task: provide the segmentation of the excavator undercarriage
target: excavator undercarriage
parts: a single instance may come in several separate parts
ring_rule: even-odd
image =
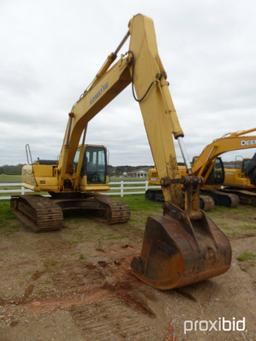
[[[238,206],[239,202],[239,198],[236,194],[228,193],[218,190],[210,190],[212,191],[206,190],[201,190],[202,193],[204,193],[204,195],[211,198],[215,204],[219,206],[223,206],[232,208],[236,208]]]
[[[11,204],[11,210],[22,223],[30,228],[35,232],[44,231],[53,231],[61,229],[63,226],[63,213],[61,207],[55,204],[49,198],[38,195],[23,195],[21,196],[12,196],[10,206]]]
[[[89,193],[75,193],[63,194],[55,193],[50,197],[44,197],[40,195],[34,195],[12,196],[11,201],[11,210],[24,225],[29,226],[34,232],[51,231],[60,230],[63,226],[63,213],[66,211],[72,211],[77,210],[86,212],[87,215],[97,217],[109,224],[115,224],[124,223],[128,221],[130,217],[130,210],[127,204],[119,201],[114,201],[104,195]]]
[[[256,192],[251,191],[244,189],[235,188],[229,187],[228,186],[223,189],[222,188],[222,193],[223,193],[237,197],[239,201],[239,203],[246,205],[256,206]]]

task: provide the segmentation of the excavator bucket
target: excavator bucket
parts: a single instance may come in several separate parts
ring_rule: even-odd
[[[202,212],[202,216],[200,219],[191,221],[181,209],[174,207],[166,210],[164,216],[150,216],[147,220],[142,249],[141,256],[133,259],[131,265],[134,274],[141,280],[152,287],[160,289],[170,289],[184,286],[204,280],[221,274],[229,269],[231,261],[231,247],[229,241],[222,231]]]

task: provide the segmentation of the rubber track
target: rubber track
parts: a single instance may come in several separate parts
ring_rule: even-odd
[[[61,229],[63,226],[63,216],[62,209],[51,200],[51,199],[37,195],[24,195],[22,196],[12,196],[11,201],[11,210],[22,223],[27,226],[31,228],[36,232],[49,231],[53,231]]]

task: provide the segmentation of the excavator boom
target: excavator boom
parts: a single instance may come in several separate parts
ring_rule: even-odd
[[[153,158],[159,174],[165,201],[163,216],[152,216],[148,218],[145,231],[141,255],[133,259],[131,266],[135,275],[144,282],[156,288],[163,289],[168,289],[192,283],[221,274],[229,268],[231,260],[231,249],[228,239],[217,227],[199,208],[199,191],[201,183],[201,178],[193,174],[183,145],[183,134],[169,90],[167,75],[160,58],[158,52],[153,21],[144,15],[138,14],[131,19],[128,26],[128,32],[115,51],[109,55],[93,80],[73,107],[70,113],[58,164],[54,170],[56,185],[55,192],[72,192],[80,188],[80,179],[74,169],[73,162],[78,146],[81,135],[84,130],[84,140],[89,121],[122,91],[127,85],[132,84],[133,97],[139,104]],[[173,139],[177,139],[186,165],[188,175],[181,178],[179,175]],[[129,52],[117,59],[117,53],[130,36]]]

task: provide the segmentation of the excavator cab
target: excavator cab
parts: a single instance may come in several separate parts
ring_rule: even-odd
[[[244,159],[242,165],[242,170],[245,175],[248,176],[252,184],[255,185],[256,183],[256,152],[253,157],[250,159]]]
[[[224,183],[225,175],[224,167],[222,159],[219,157],[217,157],[214,162],[214,165],[210,174],[206,182],[207,185],[221,185]]]
[[[221,157],[216,157],[212,163],[214,164],[210,164],[208,168],[206,168],[204,172],[205,172],[205,174],[211,173],[205,177],[207,178],[206,185],[222,185],[224,182],[225,176],[224,165]],[[196,162],[196,161],[198,158],[198,156],[194,157],[193,156],[192,165]]]
[[[81,176],[87,176],[87,183],[90,184],[105,184],[107,181],[107,151],[105,147],[104,146],[88,145],[87,145],[85,150],[84,155],[83,165],[81,171]]]
[[[105,146],[101,145],[97,145],[81,144],[77,149],[73,162],[73,167],[75,174],[75,179],[79,180],[77,183],[77,185],[81,191],[95,190],[104,191],[109,190],[107,168],[108,168],[107,161],[107,150]]]

